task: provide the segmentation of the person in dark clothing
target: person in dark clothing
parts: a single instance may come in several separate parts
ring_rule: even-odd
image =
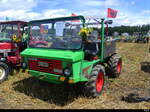
[[[147,43],[149,43],[149,37],[145,38],[147,39]]]

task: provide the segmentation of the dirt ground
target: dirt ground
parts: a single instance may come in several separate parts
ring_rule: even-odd
[[[15,71],[13,75],[9,76],[9,79],[0,85],[0,109],[150,109],[150,102],[148,102],[130,103],[122,100],[122,97],[127,95],[131,93],[137,93],[141,96],[150,96],[150,55],[148,47],[150,47],[146,44],[124,43],[117,43],[118,52],[120,53],[123,59],[123,68],[122,73],[120,77],[116,79],[109,79],[109,88],[102,93],[102,95],[97,98],[93,99],[90,99],[85,97],[81,94],[77,94],[74,90],[72,86],[67,87],[62,85],[56,85],[41,81],[33,77],[32,77],[26,73],[23,73]]]

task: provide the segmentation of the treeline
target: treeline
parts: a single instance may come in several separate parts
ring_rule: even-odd
[[[140,32],[144,34],[148,34],[147,33],[150,29],[150,25],[144,25],[140,26],[123,26],[109,27],[108,30],[109,33],[107,34],[112,35],[115,33],[113,32],[118,32],[120,36],[122,33],[129,33],[129,35],[132,35],[136,32]]]

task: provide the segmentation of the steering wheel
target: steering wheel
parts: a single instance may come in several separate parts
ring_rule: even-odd
[[[38,43],[34,46],[39,47],[46,47],[48,46],[44,43]]]
[[[71,42],[80,42],[82,40],[81,37],[72,37],[71,40]]]

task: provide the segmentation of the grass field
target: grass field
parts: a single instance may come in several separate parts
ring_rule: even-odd
[[[131,93],[137,93],[141,96],[150,96],[150,55],[147,44],[124,43],[117,43],[117,49],[118,51],[121,55],[123,59],[123,68],[122,73],[120,77],[116,79],[109,79],[109,88],[102,93],[102,95],[95,99],[90,99],[85,97],[81,94],[77,94],[74,90],[72,86],[67,87],[62,85],[49,84],[49,83],[44,82],[40,81],[37,79],[32,77],[26,73],[20,73],[16,71],[15,70],[14,75],[10,76],[8,80],[1,84],[0,85],[0,109],[56,109],[150,109],[150,102],[131,103],[123,101],[120,99],[124,96],[126,96]]]

